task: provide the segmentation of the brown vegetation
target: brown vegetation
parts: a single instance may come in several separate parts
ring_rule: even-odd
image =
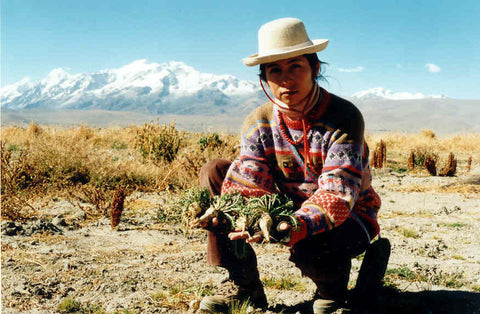
[[[3,127],[1,137],[1,176],[2,218],[13,220],[32,219],[40,206],[53,198],[66,198],[86,212],[89,219],[107,215],[117,186],[128,186],[127,195],[133,191],[180,191],[196,186],[198,173],[204,163],[214,158],[234,159],[239,153],[239,136],[228,134],[183,132],[176,129],[174,125],[161,125],[153,122],[139,126],[119,128],[95,128],[82,125],[65,128],[36,125],[33,121],[28,127]],[[388,167],[396,171],[407,171],[413,162],[416,171],[424,171],[427,155],[437,163],[440,156],[446,156],[451,152],[455,152],[455,162],[468,170],[472,167],[472,157],[480,159],[480,136],[475,134],[456,135],[452,137],[425,136],[425,132],[421,134],[406,134],[388,133],[367,136],[366,141],[372,147],[376,147],[372,155],[372,166],[377,168]],[[389,158],[385,158],[387,145],[389,149]],[[413,155],[408,163],[409,154]],[[94,206],[85,206],[85,202]]]
[[[379,144],[376,148],[373,153],[373,157],[371,162],[371,166],[374,168],[383,168],[386,163],[386,146],[385,144],[381,139]]]
[[[436,176],[437,172],[435,159],[430,155],[427,155],[426,159],[425,160],[425,167],[428,172],[433,176]]]
[[[411,151],[411,152],[408,159],[408,169],[413,170],[415,167],[415,155],[414,151]]]
[[[42,203],[54,197],[65,197],[80,207],[85,203],[94,204],[94,209],[83,207],[89,217],[98,217],[106,214],[111,202],[116,187],[120,185],[129,186],[129,191],[173,191],[186,189],[196,185],[199,168],[207,161],[214,158],[233,159],[238,153],[239,137],[227,134],[219,134],[213,137],[207,137],[202,133],[187,133],[176,130],[174,125],[162,126],[152,122],[139,127],[135,126],[124,128],[108,128],[100,129],[83,126],[59,128],[30,124],[29,128],[11,127],[2,128],[1,155],[1,174],[2,218],[14,220],[35,218],[35,212]],[[201,138],[205,138],[204,142],[198,143]]]
[[[467,172],[470,172],[471,170],[472,160],[472,156],[469,156],[468,160],[467,161]]]
[[[119,225],[122,213],[124,208],[125,192],[125,187],[121,186],[120,186],[116,189],[115,194],[112,202],[111,211],[111,225],[112,229],[114,229]]]
[[[448,159],[447,163],[444,167],[440,172],[439,175],[442,176],[454,176],[457,170],[457,161],[453,153],[450,153]]]

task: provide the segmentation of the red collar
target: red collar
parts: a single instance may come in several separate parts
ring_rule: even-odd
[[[331,97],[330,93],[324,89],[320,87],[321,91],[321,95],[319,103],[311,110],[308,114],[307,120],[309,124],[318,119],[326,110],[330,101]],[[277,111],[283,121],[288,128],[298,130],[302,130],[303,128],[302,120],[293,120],[289,118],[279,111]]]

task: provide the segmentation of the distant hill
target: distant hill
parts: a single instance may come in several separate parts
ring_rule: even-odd
[[[105,70],[93,73],[70,74],[62,69],[55,69],[41,81],[35,82],[26,79],[2,88],[0,94],[3,124],[25,124],[32,120],[41,124],[53,124],[68,125],[82,123],[97,126],[136,124],[157,119],[164,124],[175,119],[178,126],[188,130],[199,131],[224,129],[235,132],[239,131],[244,117],[253,109],[267,100],[257,83],[242,80],[230,75],[218,75],[202,73],[181,62],[150,63],[145,60],[139,60],[118,69]],[[359,92],[347,98],[357,105],[365,117],[367,130],[376,131],[417,131],[428,128],[440,133],[479,132],[480,100],[466,100],[450,99],[443,95],[437,96],[425,96],[421,94],[395,93],[379,87]]]

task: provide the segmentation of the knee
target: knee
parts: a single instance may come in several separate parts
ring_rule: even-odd
[[[200,186],[209,190],[212,195],[216,195],[220,193],[220,188],[225,177],[231,162],[227,160],[223,159],[213,159],[203,165],[199,172],[199,182]]]

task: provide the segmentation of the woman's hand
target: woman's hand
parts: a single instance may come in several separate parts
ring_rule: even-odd
[[[260,242],[263,238],[263,234],[261,231],[257,232],[252,236],[250,235],[248,231],[243,231],[240,229],[235,229],[235,231],[229,233],[228,236],[230,240],[235,240],[246,239],[246,242],[249,243]],[[278,224],[277,229],[278,233],[287,233],[291,228],[290,224],[287,222],[283,221]]]
[[[225,232],[230,228],[230,224],[228,223],[227,219],[223,213],[219,212],[217,215],[212,218],[208,219],[203,219],[198,222],[198,226],[199,226],[204,229],[214,232]]]

